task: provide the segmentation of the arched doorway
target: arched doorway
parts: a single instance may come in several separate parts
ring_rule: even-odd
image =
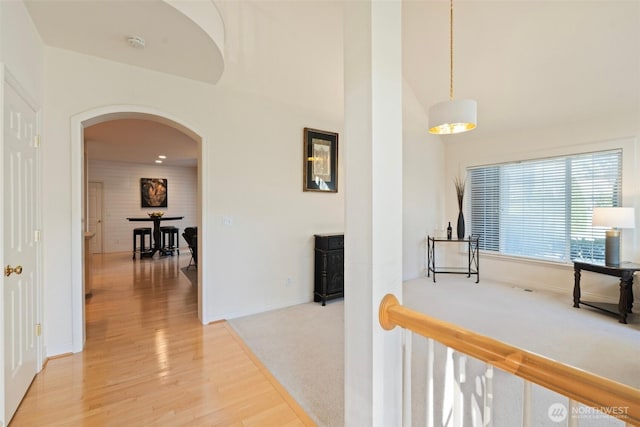
[[[84,129],[89,126],[116,119],[138,119],[151,120],[171,127],[187,135],[197,142],[198,150],[197,224],[204,236],[207,226],[203,210],[206,205],[206,178],[207,174],[206,163],[206,138],[196,129],[181,119],[159,110],[143,106],[121,105],[114,105],[90,110],[71,117],[71,145],[72,149],[71,194],[72,241],[71,250],[72,294],[72,348],[75,353],[83,350],[85,338],[84,287],[83,289],[84,266],[83,260],[85,223],[84,204],[85,173],[84,160]],[[202,284],[206,271],[205,263],[200,263],[198,270],[198,317],[202,323],[207,323],[206,302],[207,289]],[[200,249],[200,259],[206,259],[206,246],[202,238]]]

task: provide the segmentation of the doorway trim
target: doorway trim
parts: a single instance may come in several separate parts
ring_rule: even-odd
[[[111,105],[85,111],[71,117],[71,260],[72,352],[79,352],[83,350],[86,337],[85,324],[85,310],[83,287],[84,268],[83,257],[85,221],[83,209],[84,154],[84,128],[101,122],[126,118],[139,118],[156,121],[174,128],[188,135],[197,142],[199,156],[198,157],[197,224],[202,235],[207,234],[207,222],[204,210],[208,203],[208,174],[207,163],[208,143],[202,132],[184,120],[166,112],[151,107],[136,105]],[[200,262],[198,268],[198,317],[201,323],[206,324],[209,318],[206,305],[208,291],[201,278],[206,277],[206,263]],[[206,239],[199,239],[201,259],[206,259]]]
[[[100,226],[100,245],[97,253],[103,254],[104,250],[103,235],[104,231],[102,219],[104,218],[104,210],[103,206],[104,200],[103,194],[104,188],[104,181],[89,181],[85,167],[84,171],[85,177],[84,177],[88,185],[87,189],[85,193],[85,197],[87,197],[86,210],[85,215],[86,221],[89,221],[91,208],[90,210],[88,201],[91,190],[90,188],[92,184],[99,184],[100,188],[100,219],[101,217]],[[96,232],[94,236],[88,241],[94,242],[98,233]],[[90,228],[90,224],[91,223],[87,222],[86,227],[88,229]],[[93,254],[93,252],[89,249],[89,253]]]

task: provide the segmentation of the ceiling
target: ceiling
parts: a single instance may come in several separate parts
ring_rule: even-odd
[[[224,62],[221,51],[208,32],[170,4],[176,2],[157,0],[24,0],[27,8],[45,44],[115,61],[210,83],[216,83],[222,74]],[[142,37],[145,42],[144,48],[133,48],[126,40],[133,36]]]
[[[454,59],[455,97],[477,99],[479,127],[464,138],[477,138],[498,131],[571,125],[586,120],[603,120],[619,112],[640,111],[640,0],[579,0],[555,1],[533,0],[455,0]],[[210,83],[215,60],[207,55],[212,43],[198,26],[163,1],[25,0],[45,44]],[[248,54],[278,59],[260,63],[264,78],[309,86],[300,76],[301,56],[341,50],[341,37],[330,38],[332,45],[322,48],[318,32],[303,28],[331,28],[332,35],[341,30],[342,10],[339,2],[329,0],[285,1],[244,1],[216,1],[226,27],[225,55],[230,65],[225,72],[232,75]],[[403,71],[405,79],[426,113],[433,104],[448,98],[449,80],[448,0],[403,0]],[[103,123],[85,133],[99,144],[91,151],[102,156],[113,155],[115,144],[125,144],[128,160],[147,162],[150,150],[141,150],[140,157],[131,150],[133,139],[139,144],[144,142],[170,153],[172,141],[182,140],[173,129],[161,124],[125,121]],[[288,29],[298,40],[294,43],[302,48],[293,52],[281,52],[277,43],[269,45],[269,50],[250,51],[250,40],[270,39],[276,30],[286,35]],[[149,42],[144,50],[130,48],[125,41],[127,35],[141,35]],[[337,87],[336,81],[321,82],[322,74],[313,74],[314,87]],[[248,23],[246,11],[250,7],[261,21]],[[183,140],[175,146],[186,150],[187,143]],[[187,151],[170,155],[179,160]],[[313,46],[314,52],[304,51],[303,46]],[[282,69],[290,69],[291,76],[281,74]],[[334,102],[335,108],[342,109],[342,102]]]
[[[221,76],[224,68],[222,53],[210,34],[179,10],[173,1],[147,0],[26,0],[25,4],[45,44],[114,61],[209,83],[215,84]],[[157,121],[137,119],[116,119],[87,127],[84,131],[88,158],[94,159],[153,164],[160,154],[166,156],[163,165],[194,167],[197,163],[197,142],[178,130]],[[144,48],[134,47],[127,41],[131,36],[144,39]],[[201,7],[196,13],[204,12]]]
[[[640,1],[532,1],[520,0],[498,1],[456,1],[454,35],[454,85],[456,98],[472,98],[478,101],[478,131],[454,136],[480,136],[489,132],[572,125],[587,120],[603,120],[620,112],[640,111]],[[403,54],[405,61],[404,73],[425,111],[436,102],[447,99],[449,86],[448,39],[448,1],[407,1],[403,9]]]
[[[117,119],[96,124],[84,129],[84,137],[86,144],[86,154],[89,159],[96,160],[121,161],[148,164],[155,164],[161,154],[167,158],[162,160],[162,165],[187,167],[193,167],[197,165],[197,142],[182,132],[170,126],[150,120],[138,119]]]

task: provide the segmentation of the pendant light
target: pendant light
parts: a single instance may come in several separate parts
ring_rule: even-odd
[[[452,134],[464,132],[476,128],[477,124],[477,101],[470,99],[466,99],[454,100],[453,71],[453,0],[450,0],[450,86],[450,100],[433,105],[429,110],[429,132],[433,134]]]

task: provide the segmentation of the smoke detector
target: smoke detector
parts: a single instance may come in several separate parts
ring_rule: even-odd
[[[146,43],[144,38],[137,36],[131,36],[127,38],[127,41],[130,46],[134,48],[140,49],[144,49]]]

